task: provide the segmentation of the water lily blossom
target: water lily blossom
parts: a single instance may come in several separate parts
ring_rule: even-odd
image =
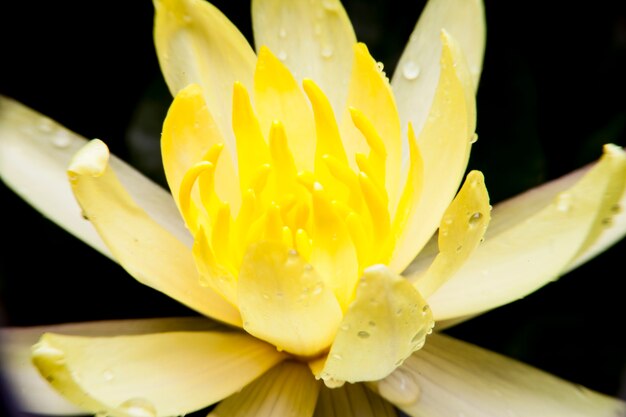
[[[167,295],[206,317],[119,321],[4,330],[4,353],[24,409],[43,414],[89,413],[123,417],[180,416],[214,405],[210,416],[394,416],[397,408],[412,416],[614,416],[626,413],[624,402],[577,386],[528,366],[437,332],[441,329],[523,297],[582,263],[623,237],[626,232],[626,153],[608,143],[597,162],[491,208],[483,174],[466,170],[476,128],[475,95],[481,71],[485,37],[483,5],[479,0],[429,0],[391,79],[356,36],[339,0],[252,0],[255,49],[221,12],[205,0],[155,0],[154,38],[162,71],[174,98],[162,127],[161,150],[169,193],[109,153],[104,140],[86,140],[9,98],[0,98],[0,172],[4,181],[43,213],[125,268],[136,280]]]

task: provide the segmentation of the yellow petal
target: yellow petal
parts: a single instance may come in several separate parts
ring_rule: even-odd
[[[407,280],[382,265],[377,265],[365,270],[357,289],[356,296],[344,317],[323,369],[319,375],[328,386],[343,381],[354,382],[380,379],[386,377],[412,353],[422,347],[433,325],[432,315],[425,301]]]
[[[379,396],[368,389],[362,384],[347,384],[340,388],[330,389],[323,387],[320,391],[318,403],[315,412],[314,417],[395,417],[396,413],[393,407]]]
[[[407,359],[403,365],[385,380],[372,383],[380,394],[411,416],[417,417],[480,416],[506,416],[595,417],[612,417],[626,413],[626,403],[568,382],[529,366],[500,355],[440,334],[432,334],[424,348]]]
[[[369,154],[369,148],[366,140],[354,124],[351,117],[349,109],[352,107],[359,111],[369,122],[378,135],[383,140],[387,155],[385,185],[390,201],[389,206],[393,211],[397,203],[401,172],[401,159],[402,147],[400,123],[393,94],[385,75],[377,63],[372,57],[364,44],[356,44],[354,48],[354,60],[345,111],[340,128],[348,158],[352,159],[358,153]]]
[[[391,226],[391,235],[385,252],[393,252],[396,246],[402,248],[408,240],[412,238],[422,226],[421,221],[414,213],[417,208],[417,204],[421,196],[424,182],[423,171],[423,161],[417,145],[415,135],[412,126],[409,125],[408,133],[409,159],[409,165],[406,179]],[[396,253],[403,253],[403,249],[399,249]],[[391,259],[390,264],[394,262],[391,254]],[[415,253],[420,250],[416,248]]]
[[[310,262],[321,276],[324,281],[333,291],[344,312],[355,294],[353,294],[358,275],[359,267],[356,249],[348,228],[334,204],[329,200],[329,196],[319,184],[315,183],[312,190],[313,204],[313,219],[312,242],[310,257]]]
[[[299,82],[308,77],[312,79],[327,93],[332,106],[336,112],[343,109],[346,98],[348,81],[352,64],[352,47],[356,40],[352,26],[340,0],[313,1],[303,0],[294,0],[286,2],[277,0],[253,0],[252,5],[252,21],[257,52],[263,46],[269,47],[287,66]]]
[[[416,131],[420,132],[426,120],[433,101],[440,72],[439,59],[441,51],[440,35],[442,28],[457,40],[468,64],[472,84],[476,89],[480,77],[485,46],[486,32],[484,9],[482,0],[429,0],[425,7],[398,63],[391,82],[396,99],[403,129],[411,122]]]
[[[235,149],[231,125],[232,90],[234,82],[239,81],[249,89],[252,85],[252,77],[256,60],[254,52],[243,35],[219,10],[205,0],[154,0],[155,10],[154,39],[160,65],[166,81],[173,96],[190,84],[199,84],[202,88],[207,105],[216,122],[221,133],[230,149]]]
[[[108,150],[103,142],[93,139],[74,158],[68,170],[73,191],[85,215],[96,228],[113,255],[132,276],[142,283],[158,290],[203,314],[234,325],[241,325],[239,313],[221,297],[209,288],[200,286],[198,273],[195,266],[191,250],[167,231],[152,220],[150,216],[134,202],[117,179],[116,175],[108,164]]]
[[[244,192],[253,187],[253,183],[261,166],[268,164],[270,160],[268,147],[261,129],[260,125],[253,108],[246,88],[240,83],[235,83],[233,91],[233,118],[232,123],[237,145],[238,165],[240,185],[241,192]]]
[[[218,326],[215,322],[199,317],[178,318],[125,320],[117,320],[30,327],[7,327],[0,329],[0,361],[3,365],[2,371],[10,382],[11,393],[19,409],[29,413],[44,415],[79,415],[85,412],[69,402],[48,384],[41,376],[31,361],[30,348],[45,332],[54,332],[68,335],[111,336],[115,335],[140,334],[170,331],[193,331],[214,329]]]
[[[313,415],[320,385],[312,376],[306,366],[295,362],[283,362],[270,370],[258,379],[247,386],[240,392],[225,399],[210,413],[208,417],[309,417]]]
[[[432,294],[462,266],[480,243],[487,229],[490,217],[490,208],[488,195],[485,187],[483,175],[477,171],[470,171],[462,188],[444,214],[439,230],[438,238],[439,246],[439,253],[425,274],[417,279],[415,286],[423,297],[427,298]]]
[[[601,225],[623,192],[624,179],[626,175],[626,154],[618,147],[607,145],[603,156],[597,164],[572,186],[555,194],[548,204],[538,205],[531,194],[528,208],[519,208],[518,217],[509,217],[505,223],[495,222],[497,227],[486,234],[485,240],[458,272],[428,299],[437,320],[447,319],[479,313],[515,300],[524,296],[558,277],[587,244],[589,236],[595,236],[597,227]],[[495,212],[491,215],[496,219],[499,213]]]
[[[333,340],[342,316],[341,309],[332,291],[315,270],[293,251],[289,251],[281,244],[265,242],[254,245],[249,248],[240,270],[238,286],[238,303],[246,331],[275,345],[278,349],[303,356],[312,356],[327,348]]]
[[[441,37],[443,44],[441,59],[441,73],[434,100],[426,123],[417,140],[424,164],[424,176],[423,191],[413,215],[420,220],[420,227],[416,233],[397,243],[396,252],[390,265],[394,270],[401,271],[407,266],[426,243],[438,226],[444,212],[456,193],[464,175],[468,161],[475,124],[475,100],[473,94],[473,88],[467,77],[462,55],[450,36],[442,31]]]
[[[210,150],[223,144],[224,140],[212,116],[207,109],[200,86],[193,84],[181,90],[176,96],[168,111],[163,127],[161,139],[161,149],[165,174],[171,191],[180,208],[179,196],[181,185],[188,170],[195,164],[203,160]],[[230,202],[237,210],[240,203],[240,193],[236,185],[236,176],[232,157],[227,149],[223,149],[218,159],[215,163],[215,186],[217,194],[223,199]],[[200,205],[200,196],[194,195],[196,201],[195,205]]]
[[[262,47],[259,51],[258,60],[254,77],[254,99],[262,132],[268,134],[273,123],[277,120],[284,125],[290,148],[299,150],[294,156],[299,169],[313,170],[313,157],[315,149],[315,128],[312,111],[302,90],[285,65],[266,47]]]
[[[242,333],[234,332],[197,332],[173,332],[111,337],[90,337],[66,336],[50,333],[45,334],[32,349],[33,362],[45,379],[68,399],[87,412],[95,413],[102,412],[115,417],[149,416],[153,417],[183,415],[210,405],[238,391],[284,358],[274,347]]]

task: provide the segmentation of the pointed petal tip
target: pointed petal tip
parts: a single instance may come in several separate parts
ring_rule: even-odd
[[[89,142],[79,150],[73,158],[68,168],[68,172],[70,175],[74,174],[95,177],[102,175],[106,169],[109,159],[109,150],[105,143],[99,139],[94,139]]]

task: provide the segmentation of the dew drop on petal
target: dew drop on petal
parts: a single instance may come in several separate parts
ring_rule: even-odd
[[[477,142],[478,138],[478,134],[474,133],[470,138],[470,143],[473,144]]]
[[[477,226],[480,222],[483,216],[482,213],[478,212],[474,212],[469,218],[469,225],[473,227]]]
[[[330,0],[322,0],[322,5],[325,10],[329,12],[336,12],[339,10],[339,6],[338,2]]]
[[[379,382],[378,386],[378,390],[381,396],[393,403],[402,406],[408,406],[416,403],[419,399],[421,395],[421,389],[417,381],[416,377],[411,371],[404,368],[398,368],[388,376]]]
[[[142,398],[134,398],[128,400],[124,402],[118,407],[120,411],[124,412],[132,417],[156,417],[157,412],[153,404],[147,400]]]
[[[415,62],[411,60],[410,60],[405,63],[404,64],[402,68],[402,74],[404,78],[410,81],[417,79],[421,71],[421,69],[419,65]]]
[[[287,58],[287,52],[283,50],[279,52],[277,56],[281,61],[285,61]]]
[[[52,132],[54,129],[54,124],[51,119],[45,117],[41,118],[37,126],[37,127],[41,132],[48,133]]]
[[[370,333],[366,331],[362,330],[357,333],[357,336],[362,339],[366,339],[370,337]]]
[[[115,376],[113,372],[110,370],[105,370],[104,372],[103,370],[102,377],[103,379],[108,382],[113,380]]]
[[[53,145],[54,146],[61,149],[66,148],[71,144],[71,138],[67,132],[63,131],[59,131],[57,134],[51,137],[51,141]]]
[[[332,58],[332,57],[334,53],[333,47],[330,45],[324,45],[321,50],[321,54],[322,58],[328,59]]]
[[[570,211],[572,203],[571,200],[571,195],[567,193],[562,193],[557,196],[556,202],[556,206],[557,210],[562,212],[566,212]]]
[[[281,28],[279,31],[279,32],[278,36],[283,39],[287,37],[287,32],[285,28]]]

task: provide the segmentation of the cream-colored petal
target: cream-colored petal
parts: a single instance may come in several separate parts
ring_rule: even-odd
[[[458,42],[468,64],[472,83],[477,88],[481,72],[486,38],[486,30],[483,4],[482,0],[430,0],[425,7],[398,63],[391,82],[394,92],[403,129],[406,129],[408,122],[412,122],[416,132],[420,132],[428,116],[429,110],[433,101],[440,72],[439,59],[441,52],[440,33],[443,28]]]
[[[412,353],[422,347],[434,324],[429,306],[407,280],[382,265],[376,265],[365,270],[357,288],[355,298],[345,315],[322,370],[317,376],[322,378],[329,387],[343,381],[354,382],[374,380],[384,378],[398,366]]]
[[[460,270],[435,293],[427,299],[437,320],[447,319],[479,313],[521,298],[558,277],[579,254],[592,247],[589,239],[602,237],[601,229],[610,217],[611,211],[623,193],[626,176],[626,154],[618,147],[606,145],[604,157],[577,182],[569,188],[563,190],[558,183],[518,201],[520,207],[517,212],[509,211],[505,219],[498,221],[499,212],[494,211],[493,216],[496,226],[493,231],[488,230],[485,240]],[[546,199],[544,193],[552,187],[560,191],[550,199]],[[524,207],[525,200],[529,204]]]
[[[109,154],[105,144],[98,140],[93,140],[79,151],[68,168],[68,173],[75,196],[83,210],[84,214],[96,228],[114,256],[127,271],[140,282],[158,290],[205,315],[233,325],[241,325],[239,313],[235,308],[209,288],[200,285],[191,250],[158,224],[141,208],[130,197],[107,162]]]
[[[246,331],[275,345],[278,349],[303,356],[318,355],[332,343],[342,317],[341,308],[331,289],[323,280],[310,264],[306,263],[297,253],[291,252],[281,244],[266,242],[251,245],[246,254],[239,273],[238,292],[238,304]]]
[[[379,393],[412,417],[449,417],[453,416],[478,417],[500,417],[505,416],[528,417],[546,416],[555,417],[610,417],[626,415],[626,403],[621,401],[589,390],[506,357],[444,335],[432,334],[424,348],[413,355],[387,379],[373,383]]]
[[[47,217],[108,257],[112,257],[110,252],[90,223],[85,221],[81,214],[80,208],[73,197],[66,173],[67,167],[75,153],[86,143],[86,139],[68,130],[59,124],[16,101],[0,95],[0,175],[3,181],[24,199]],[[123,184],[153,219],[186,244],[191,244],[190,236],[181,220],[170,194],[112,154],[109,161],[118,173]]]
[[[256,50],[259,51],[262,46],[266,46],[284,62],[299,82],[308,77],[319,85],[329,99],[337,115],[343,108],[346,99],[348,82],[352,65],[352,48],[356,41],[356,37],[349,19],[339,0],[293,0],[289,1],[269,0],[253,0],[252,5],[252,18]]]
[[[397,271],[403,271],[430,238],[438,226],[444,212],[456,193],[465,173],[474,133],[476,118],[473,89],[466,70],[462,54],[456,42],[443,31],[440,38],[443,43],[440,65],[441,74],[430,114],[417,140],[423,161],[424,172],[423,191],[413,215],[420,220],[420,227],[414,234],[406,235],[398,242],[390,266]]]
[[[154,0],[155,10],[154,40],[160,65],[166,81],[173,96],[189,84],[195,83],[202,86],[207,105],[230,149],[236,149],[231,126],[232,98],[233,84],[238,81],[244,84],[249,90],[252,86],[252,80],[256,59],[254,52],[243,35],[218,9],[205,0]]]
[[[91,337],[69,336],[46,333],[32,349],[33,362],[45,379],[73,403],[87,412],[102,413],[116,417],[149,416],[153,417],[183,415],[210,405],[238,391],[284,358],[274,347],[243,333],[231,331],[198,331],[194,332],[171,332],[112,337]]]
[[[340,388],[330,389],[323,387],[320,391],[318,403],[315,412],[314,417],[394,417],[397,415],[392,405],[364,386],[363,384],[347,384]]]
[[[179,195],[184,176],[193,165],[203,160],[212,148],[224,144],[224,140],[216,124],[205,103],[201,87],[195,83],[181,89],[169,109],[163,125],[161,140],[161,150],[165,174],[171,191],[180,208]],[[234,159],[228,149],[222,149],[215,165],[215,191],[221,199],[229,202],[236,212],[240,204],[240,194],[237,184],[237,177],[234,167]],[[201,198],[197,194],[192,194],[195,198],[196,204],[200,205]]]
[[[72,404],[51,387],[41,376],[32,363],[30,349],[45,332],[52,332],[69,335],[94,336],[105,336],[139,334],[173,331],[197,331],[214,329],[218,327],[217,323],[202,317],[148,319],[103,321],[44,326],[0,328],[0,360],[5,378],[20,410],[30,413],[45,415],[71,415],[84,414],[84,411]]]
[[[490,219],[490,209],[489,200],[482,173],[475,171],[470,171],[463,186],[444,214],[438,233],[438,241],[439,253],[423,276],[416,279],[415,286],[423,297],[427,298],[432,294],[464,264],[482,240]]]
[[[210,413],[208,417],[311,417],[313,413],[321,384],[313,378],[308,368],[300,363],[287,361],[278,365],[247,386],[240,392],[225,399]]]

